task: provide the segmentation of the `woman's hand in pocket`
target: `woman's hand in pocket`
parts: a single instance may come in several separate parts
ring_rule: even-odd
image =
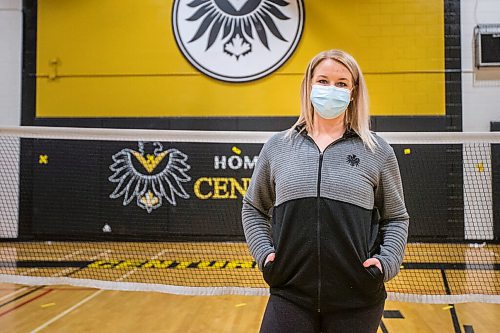
[[[275,252],[271,253],[267,256],[265,261],[264,264],[264,268],[269,262],[273,262],[275,259],[275,253],[273,253]]]
[[[367,268],[371,266],[375,266],[379,269],[382,274],[383,272],[383,270],[381,264],[379,260],[375,258],[368,258],[363,264],[364,267]]]

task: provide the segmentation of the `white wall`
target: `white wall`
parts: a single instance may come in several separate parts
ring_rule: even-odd
[[[22,0],[0,0],[0,126],[11,126],[20,125],[21,113],[21,83],[22,35]],[[18,214],[19,154],[19,139],[2,137],[0,141],[0,153],[2,157],[0,163],[0,209],[1,213],[0,220],[0,238],[16,238],[18,231]]]
[[[463,131],[469,132],[490,131],[490,121],[500,121],[500,68],[476,69],[474,65],[474,53],[473,40],[474,36],[473,29],[478,24],[500,24],[500,0],[461,0],[461,34],[462,56],[462,90],[463,112]]]
[[[0,0],[0,126],[6,126],[19,125],[21,117],[21,70],[22,48],[22,0]]]

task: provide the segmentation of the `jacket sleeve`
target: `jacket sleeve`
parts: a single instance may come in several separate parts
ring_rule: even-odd
[[[260,269],[262,270],[266,256],[275,251],[272,243],[270,222],[271,218],[270,212],[275,203],[275,188],[271,173],[270,163],[268,157],[268,143],[262,149],[255,167],[248,189],[243,199],[242,216],[242,223],[245,236],[250,252],[256,261]]]
[[[398,273],[403,260],[408,234],[409,216],[405,206],[401,178],[397,160],[392,148],[391,148],[380,173],[379,183],[375,191],[375,205],[379,211],[380,217],[380,222],[379,231],[381,239],[380,253],[373,256],[381,262],[384,274],[384,281],[388,281],[395,277]]]

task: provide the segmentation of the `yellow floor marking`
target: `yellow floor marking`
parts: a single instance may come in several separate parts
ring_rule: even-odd
[[[41,305],[41,308],[45,308],[50,307],[56,305],[56,303],[49,303]]]

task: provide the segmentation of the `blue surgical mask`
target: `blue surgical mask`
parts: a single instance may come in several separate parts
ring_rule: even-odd
[[[317,85],[313,85],[310,98],[315,110],[322,118],[329,119],[337,118],[340,115],[346,110],[350,102],[350,90],[333,86]]]

